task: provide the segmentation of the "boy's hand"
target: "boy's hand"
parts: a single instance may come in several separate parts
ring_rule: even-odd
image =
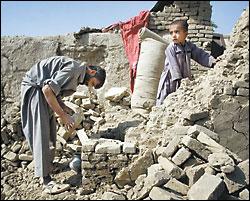
[[[74,111],[69,107],[65,105],[65,108],[64,106],[63,110],[70,115],[73,115],[74,113]]]
[[[75,128],[75,123],[73,117],[72,117],[68,114],[66,113],[60,117],[64,126],[65,127],[67,131],[73,131]]]
[[[181,83],[181,79],[177,79],[176,81],[175,79],[176,85],[176,90],[180,87]]]
[[[138,43],[141,43],[142,41],[140,33],[138,33]]]
[[[138,37],[138,43],[141,43],[142,42],[140,37]]]

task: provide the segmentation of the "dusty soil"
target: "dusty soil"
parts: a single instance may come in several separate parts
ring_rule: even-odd
[[[110,188],[110,186],[105,184],[101,187],[97,188],[94,193],[88,194],[83,192],[89,191],[89,189],[83,189],[82,184],[82,175],[78,174],[74,171],[70,169],[69,164],[73,157],[73,153],[67,149],[62,151],[58,151],[54,160],[54,170],[51,176],[56,182],[61,183],[66,183],[71,185],[69,190],[59,194],[55,195],[50,195],[43,192],[42,187],[44,187],[40,183],[40,178],[34,177],[34,172],[33,167],[16,164],[8,160],[4,159],[1,162],[1,200],[50,200],[54,199],[67,200],[90,200],[101,199],[102,194],[105,190]],[[130,123],[126,121],[134,115],[129,110],[125,109],[120,109],[119,108],[109,114],[114,118],[107,118],[111,121],[103,125],[102,132],[102,137],[107,138],[116,138],[121,139],[127,129],[136,125]],[[134,117],[133,122],[139,118]],[[113,128],[109,127],[113,126]]]
[[[5,194],[4,196],[2,187],[1,192],[1,200],[6,199],[33,200],[37,200],[60,199],[81,199],[86,200],[89,196],[84,195],[82,196],[79,194],[81,193],[76,190],[80,188],[82,178],[81,174],[78,174],[74,171],[70,169],[68,165],[71,160],[69,157],[68,159],[64,159],[65,162],[59,162],[55,164],[55,169],[53,172],[52,176],[54,180],[60,183],[67,183],[71,186],[69,190],[60,194],[54,195],[48,195],[42,191],[42,185],[39,178],[34,176],[34,171],[27,168],[13,168],[13,171],[8,175],[1,179],[1,183],[4,184]],[[4,177],[4,172],[1,171],[1,177]]]

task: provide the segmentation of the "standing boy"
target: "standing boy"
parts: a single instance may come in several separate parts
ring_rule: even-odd
[[[191,73],[190,62],[191,58],[203,66],[208,67],[213,67],[215,63],[215,59],[205,51],[199,48],[194,44],[185,40],[188,34],[188,25],[187,21],[183,20],[176,20],[170,24],[169,30],[172,38],[173,42],[169,44],[165,51],[166,57],[164,70],[163,71],[159,82],[156,103],[157,106],[161,105],[166,97],[171,93],[176,91],[180,87],[181,79],[186,78],[191,78]]]

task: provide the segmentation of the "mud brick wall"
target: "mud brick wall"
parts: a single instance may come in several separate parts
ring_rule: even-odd
[[[189,32],[188,39],[193,42],[198,46],[205,47],[209,50],[208,44],[212,41],[213,31],[212,23],[211,22],[212,6],[210,5],[210,1],[174,1],[168,5],[165,5],[163,11],[153,12],[150,13],[149,25],[149,29],[156,32],[169,32],[169,24],[175,20],[183,19],[188,21],[189,26]]]
[[[81,164],[83,179],[82,179],[83,186],[86,182],[86,179],[89,179],[95,187],[99,186],[101,183],[105,183],[112,184],[116,175],[122,168],[127,166],[132,161],[134,157],[138,155],[138,151],[135,143],[122,142],[118,140],[99,138],[101,139],[92,139],[85,141],[82,145],[81,160],[82,160]]]

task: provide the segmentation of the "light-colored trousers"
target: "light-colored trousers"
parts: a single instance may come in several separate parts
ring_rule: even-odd
[[[51,166],[54,158],[54,152],[56,145],[56,121],[54,115],[47,102],[40,87],[25,85],[21,84],[21,113],[22,129],[33,155],[35,177],[41,177],[48,176],[52,170]],[[54,148],[52,151],[50,147],[51,144]]]

